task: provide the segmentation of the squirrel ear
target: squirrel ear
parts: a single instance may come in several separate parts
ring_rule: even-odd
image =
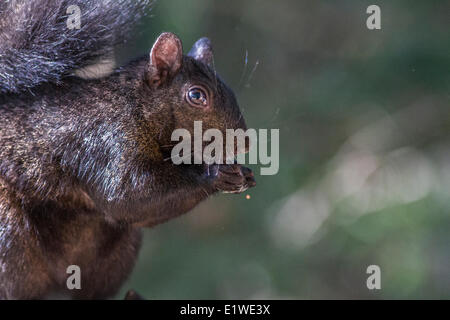
[[[166,32],[161,34],[156,41],[153,46],[150,53],[149,81],[151,86],[158,87],[168,79],[176,75],[182,64],[182,44],[180,39],[173,33]]]
[[[204,38],[199,39],[193,46],[191,50],[189,51],[188,56],[189,56],[210,66],[213,62],[213,52],[211,42],[208,38],[204,37]]]

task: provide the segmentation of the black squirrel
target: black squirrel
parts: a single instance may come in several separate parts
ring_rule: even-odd
[[[0,299],[41,299],[57,293],[83,299],[112,297],[133,269],[140,245],[142,227],[150,227],[187,212],[204,199],[219,191],[239,193],[256,184],[251,170],[240,165],[175,165],[170,159],[172,131],[177,128],[192,130],[194,120],[202,120],[204,129],[217,128],[224,132],[228,128],[247,128],[233,93],[212,68],[212,49],[208,39],[203,38],[196,42],[188,55],[183,55],[181,40],[172,33],[162,33],[151,48],[150,55],[137,59],[99,79],[77,78],[77,71],[110,54],[113,46],[126,40],[134,24],[146,11],[150,1],[124,0],[9,0],[0,3]],[[78,265],[81,270],[81,290],[69,290],[66,285],[68,265]],[[76,4],[81,10],[81,29],[68,29],[66,8]]]

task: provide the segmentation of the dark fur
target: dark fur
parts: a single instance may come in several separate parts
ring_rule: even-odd
[[[74,69],[79,68],[110,52],[112,47],[127,40],[135,23],[147,12],[151,0],[12,0],[6,1],[2,0],[0,6],[0,92],[16,92],[34,87],[43,82],[58,82],[65,75]],[[71,5],[78,5],[81,10],[81,29],[68,29],[66,24],[68,17],[66,10]]]
[[[103,79],[88,81],[69,76],[74,68],[85,66],[94,58],[108,51],[107,47],[124,36],[135,18],[127,18],[142,10],[141,4],[131,5],[135,1],[76,1],[87,8],[87,25],[74,35],[76,40],[60,46],[48,43],[59,39],[61,22],[57,15],[68,2],[62,1],[39,0],[25,2],[37,12],[31,22],[21,9],[16,14],[12,11],[19,1],[0,4],[2,18],[7,14],[9,20],[0,24],[0,39],[10,39],[0,43],[0,74],[7,74],[8,81],[1,81],[0,112],[0,299],[43,298],[58,292],[77,298],[104,298],[115,294],[132,270],[140,244],[140,228],[152,226],[189,211],[202,200],[218,191],[239,192],[254,185],[251,171],[237,165],[213,167],[214,175],[202,165],[174,165],[170,160],[170,135],[175,128],[193,128],[193,120],[203,120],[204,128],[246,128],[232,92],[208,66],[191,57],[184,56],[179,72],[156,89],[149,85],[152,72],[148,57],[138,59]],[[200,83],[213,92],[212,109],[207,111],[191,107],[184,99],[186,85]],[[72,264],[80,266],[82,274],[82,290],[69,291],[66,287],[66,268]],[[32,38],[21,33],[15,37],[15,29],[9,27],[13,21],[24,28],[32,27]],[[103,34],[94,19],[111,23]],[[30,61],[30,53],[38,58]],[[24,71],[33,65],[34,71]],[[53,24],[55,29],[45,29]]]

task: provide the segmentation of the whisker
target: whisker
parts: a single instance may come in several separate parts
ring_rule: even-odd
[[[175,144],[170,144],[168,145],[162,145],[159,147],[164,148],[171,147],[177,145]]]
[[[214,73],[215,85],[215,89],[217,93],[218,82],[217,81],[217,73],[216,69],[215,64],[214,54],[212,54],[212,65]]]
[[[248,51],[246,48],[246,52],[245,54],[243,70],[241,76],[238,85],[239,90],[241,87],[241,85],[247,72],[248,62]]]
[[[189,157],[193,154],[192,150],[190,153],[185,156],[181,157],[182,161],[183,160],[188,157]],[[169,157],[162,160],[164,161],[167,161],[173,159],[174,156]]]
[[[259,65],[259,60],[257,60],[254,67],[251,72],[249,76],[246,84],[245,87],[250,87],[250,81],[251,81],[253,76],[256,71],[256,70]]]
[[[244,109],[242,109],[240,114],[239,116],[238,123],[240,121],[243,116]]]

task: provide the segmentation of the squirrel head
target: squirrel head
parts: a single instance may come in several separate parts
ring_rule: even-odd
[[[168,139],[171,132],[176,129],[181,128],[188,130],[193,138],[194,135],[194,121],[202,121],[203,132],[209,129],[217,129],[221,131],[224,138],[223,142],[226,147],[226,129],[247,129],[235,96],[233,92],[216,73],[214,65],[212,48],[210,40],[206,38],[202,38],[197,41],[187,55],[183,55],[182,43],[178,37],[171,33],[162,33],[152,47],[146,73],[145,81],[152,91],[152,99],[156,100],[158,107],[158,113],[165,113],[164,120],[167,134],[162,139],[166,141],[159,141],[160,145],[166,144],[173,145]],[[248,141],[246,139],[245,150],[238,150],[238,145],[233,142],[235,154],[248,151]],[[148,118],[154,119],[154,111]]]

